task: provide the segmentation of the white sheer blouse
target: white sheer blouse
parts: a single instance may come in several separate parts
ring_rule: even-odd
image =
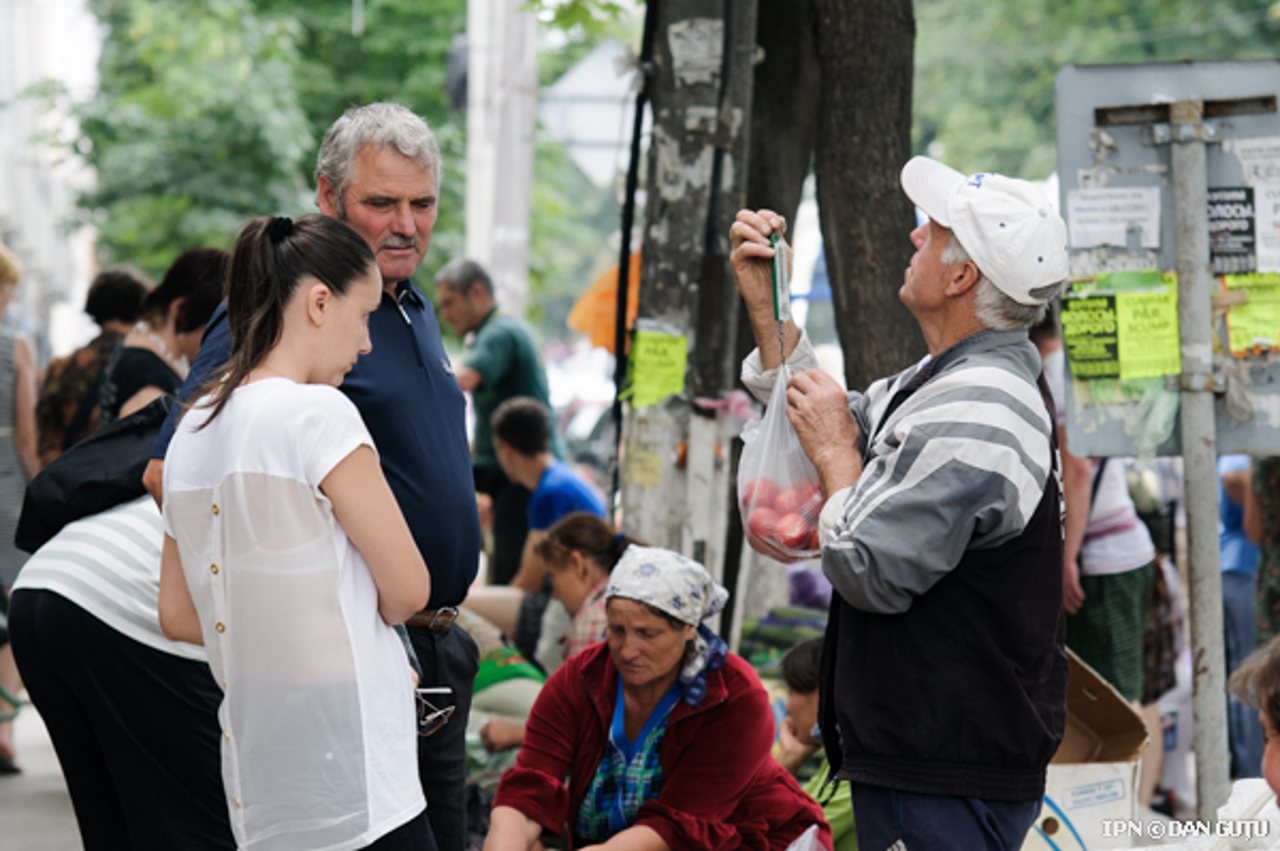
[[[211,667],[225,694],[221,707],[223,774],[233,829],[241,849],[360,849],[417,815],[425,806],[418,779],[411,673],[400,640],[377,612],[377,590],[366,564],[337,521],[318,484],[357,447],[373,443],[354,405],[335,388],[263,379],[235,390],[222,413],[201,431],[209,411],[198,406],[183,418],[168,452],[164,472],[165,531],[176,539],[185,577],[196,607]]]

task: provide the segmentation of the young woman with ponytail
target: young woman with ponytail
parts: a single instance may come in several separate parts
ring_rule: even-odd
[[[360,355],[371,350],[366,318],[379,306],[383,286],[373,255],[360,236],[335,219],[314,215],[295,220],[265,217],[249,222],[239,237],[230,265],[226,308],[234,342],[232,357],[185,414],[170,447],[164,471],[164,543],[159,604],[161,625],[167,637],[204,645],[224,696],[221,707],[223,777],[234,836],[243,849],[431,849],[417,769],[413,681],[401,642],[391,627],[425,606],[429,595],[428,572],[383,475],[371,439],[354,405],[337,388]]]

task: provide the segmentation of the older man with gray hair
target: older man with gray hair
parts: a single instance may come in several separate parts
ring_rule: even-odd
[[[441,161],[436,141],[425,121],[400,104],[376,103],[346,111],[327,131],[316,164],[317,202],[322,213],[345,222],[372,247],[383,281],[382,303],[368,320],[373,347],[347,375],[340,389],[355,403],[378,448],[382,468],[431,574],[432,590],[428,608],[408,621],[408,634],[421,666],[421,686],[442,688],[446,693],[431,697],[443,720],[419,739],[419,774],[428,804],[427,813],[380,839],[378,847],[459,851],[466,847],[465,732],[478,660],[477,644],[454,622],[457,608],[476,574],[481,541],[465,424],[465,400],[444,349],[433,309],[409,279],[426,256],[436,218]],[[231,354],[231,336],[222,307],[210,321],[201,350],[178,397],[188,399]],[[176,416],[172,416],[156,442],[146,480],[154,495]]]
[[[835,780],[851,782],[859,847],[869,850],[1019,848],[1039,812],[1047,765],[1063,735],[1067,676],[1062,611],[1063,540],[1061,502],[1053,417],[1038,355],[1027,335],[1067,276],[1066,227],[1039,191],[1029,183],[993,174],[963,175],[936,161],[917,156],[901,171],[902,188],[930,219],[910,233],[916,249],[898,295],[918,322],[930,354],[917,364],[858,393],[847,394],[819,370],[806,336],[789,321],[780,334],[772,313],[770,236],[785,226],[773,211],[741,211],[732,229],[732,260],[759,348],[744,361],[743,381],[764,402],[784,356],[793,373],[787,393],[787,414],[820,477],[826,502],[820,517],[823,569],[835,588],[823,656],[821,727]]]

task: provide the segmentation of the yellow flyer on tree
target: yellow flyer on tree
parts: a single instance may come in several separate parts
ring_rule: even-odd
[[[1242,275],[1227,275],[1222,278],[1226,291],[1245,291],[1248,295],[1248,303],[1231,307],[1226,316],[1231,352],[1238,357],[1253,353],[1256,347],[1280,348],[1280,273],[1258,273]]]
[[[635,333],[630,356],[631,392],[631,402],[634,407],[644,407],[656,404],[669,396],[684,392],[688,348],[686,336],[639,329]]]

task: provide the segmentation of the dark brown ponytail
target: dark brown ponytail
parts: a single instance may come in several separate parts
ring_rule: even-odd
[[[570,551],[578,551],[610,573],[628,546],[635,544],[643,546],[641,542],[623,533],[617,533],[610,524],[593,514],[585,512],[575,512],[567,515],[549,529],[546,536],[535,548],[535,553],[551,567],[557,569],[566,565]]]
[[[339,297],[345,294],[351,284],[377,267],[375,257],[365,241],[345,224],[330,217],[313,214],[295,220],[283,217],[260,217],[249,222],[241,232],[231,257],[227,279],[227,317],[233,340],[232,357],[206,383],[199,396],[213,396],[203,407],[213,408],[201,429],[219,415],[232,393],[267,356],[280,339],[286,307],[303,277],[315,277]]]

